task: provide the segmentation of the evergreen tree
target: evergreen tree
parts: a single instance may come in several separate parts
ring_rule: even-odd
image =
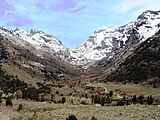
[[[147,104],[149,105],[153,104],[153,99],[151,95],[147,97]]]
[[[153,99],[151,95],[150,96],[150,104],[153,104]]]
[[[96,120],[98,119],[93,116],[91,119],[92,120]]]
[[[12,101],[13,97],[14,96],[10,96],[6,98],[6,106],[11,106],[12,108],[13,104]]]
[[[94,103],[96,103],[101,104],[101,100],[100,96],[96,95],[95,95],[94,99]]]
[[[154,82],[153,84],[153,88],[156,88],[156,83]]]
[[[0,103],[2,103],[2,94],[4,93],[0,93]]]
[[[113,95],[113,91],[110,91],[109,94],[110,97],[114,96]]]
[[[137,99],[135,94],[132,99],[133,104],[137,104],[136,103],[137,100],[135,99]]]
[[[18,109],[19,112],[22,108],[23,110],[23,105],[21,104],[19,104]]]
[[[62,97],[62,103],[64,104],[66,102],[66,98],[64,97]]]
[[[68,120],[76,120],[78,119],[74,116],[76,115],[71,115],[67,118],[65,119]]]
[[[8,55],[5,47],[1,44],[0,45],[0,60],[4,60],[2,59],[6,60],[8,57]]]
[[[145,96],[141,95],[137,98],[139,99],[139,103],[142,104],[143,104],[143,101],[144,97]]]

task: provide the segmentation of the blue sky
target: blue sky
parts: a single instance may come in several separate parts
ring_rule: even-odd
[[[89,36],[95,31],[105,26],[111,26],[114,28],[118,28],[118,27],[136,19],[139,14],[148,9],[153,10],[159,10],[160,0],[0,0],[0,6],[1,4],[0,13],[0,26],[3,26],[14,29],[18,27],[28,30],[32,29],[32,28],[44,31],[55,36],[62,41],[65,46],[71,49],[76,48],[76,46],[87,40]]]

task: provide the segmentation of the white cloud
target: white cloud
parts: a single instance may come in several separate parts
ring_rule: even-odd
[[[153,1],[148,0],[148,3],[146,0],[146,3],[141,7],[143,8],[138,9],[136,13],[135,11],[135,14],[136,16],[142,13],[143,11],[148,10],[152,10],[156,11],[160,10],[160,1],[158,0],[151,0]]]
[[[122,0],[121,2],[114,6],[113,7],[113,8],[116,12],[125,13],[134,8],[137,6],[139,6],[139,3],[141,1],[143,0]],[[138,2],[138,1],[139,1],[139,2]]]
[[[114,11],[121,13],[126,13],[130,10],[132,10],[136,9],[135,12],[136,10],[135,15],[136,15],[140,14],[142,11],[149,10],[159,10],[160,8],[160,1],[158,0],[122,0],[121,2],[114,6],[113,7]]]
[[[34,12],[36,11],[35,6],[34,8],[35,2],[34,0],[7,0],[8,4],[12,6],[14,9],[12,12],[16,15],[14,16],[28,16]]]

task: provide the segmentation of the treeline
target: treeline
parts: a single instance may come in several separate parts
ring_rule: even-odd
[[[132,95],[134,96],[129,98],[127,97],[126,99],[125,95],[122,99],[118,98],[120,99],[114,99],[110,96],[111,97],[107,96],[109,97],[100,96],[96,96],[93,98],[94,104],[101,104],[101,106],[121,106],[135,104],[143,104],[147,105],[158,104],[160,103],[160,101],[156,100],[157,99],[153,99],[152,95],[145,97],[142,95],[138,95],[140,96]]]

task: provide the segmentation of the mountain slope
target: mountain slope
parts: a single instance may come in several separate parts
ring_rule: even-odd
[[[137,83],[147,81],[151,83],[158,84],[159,87],[160,83],[160,74],[159,76],[160,68],[160,31],[157,33],[152,37],[151,37],[142,43],[135,49],[133,53],[124,60],[115,71],[111,72],[111,74],[105,77],[107,78],[104,78],[108,81],[128,82],[132,82]]]
[[[29,32],[26,31],[22,29],[17,28],[14,30],[7,29],[3,27],[0,28],[0,33],[4,36],[6,35],[11,38],[13,38],[12,43],[19,45],[31,50],[36,55],[43,58],[43,55],[46,53],[56,57],[56,55],[60,55],[59,56],[63,53],[63,54],[68,52],[67,51],[68,49],[64,47],[60,41],[56,38],[55,37],[45,33],[43,31],[33,30],[33,29]],[[35,51],[33,51],[32,49],[34,46]]]
[[[105,57],[109,58],[108,59],[112,58],[115,54],[132,44],[139,43],[146,40],[148,38],[155,34],[160,28],[160,11],[145,11],[134,21],[123,26],[118,28],[119,29],[114,30],[110,27],[105,28],[95,32],[90,36],[88,40],[81,45],[76,49],[73,52],[74,58],[75,56],[75,61],[77,60],[79,64],[85,65],[84,64],[92,63]]]
[[[74,77],[78,76],[81,74],[81,70],[68,63],[63,60],[60,59],[60,57],[56,56],[55,53],[63,51],[65,49],[58,40],[55,39],[43,33],[44,32],[33,31],[29,34],[25,31],[21,30],[17,30],[13,31],[3,28],[1,28],[0,31],[0,39],[2,48],[5,48],[7,52],[7,59],[8,65],[2,64],[4,65],[10,67],[8,66],[13,66],[17,68],[21,69],[28,73],[30,75],[37,77],[41,80],[51,80],[66,79],[70,79]],[[0,51],[0,52],[2,56],[3,50]],[[59,45],[58,49],[55,47]],[[11,69],[7,70],[10,71],[10,70]]]
[[[32,52],[32,53],[38,57],[42,58],[42,59],[49,55],[50,56],[54,58],[59,59],[60,61],[69,63],[78,66],[78,65],[84,67],[82,68],[86,68],[90,65],[92,65],[98,60],[102,60],[100,59],[107,58],[109,62],[110,60],[115,55],[121,52],[129,46],[133,44],[138,44],[144,41],[148,38],[155,34],[160,28],[160,11],[145,11],[134,21],[127,24],[115,30],[110,27],[107,27],[95,32],[91,35],[87,41],[82,44],[76,49],[72,51],[67,48],[55,37],[45,33],[43,31],[33,30],[32,28],[32,30],[28,32],[24,30],[18,28],[14,30],[7,29],[3,27],[0,28],[0,32],[2,36],[6,36],[10,39],[12,39],[12,43],[27,49]]]

